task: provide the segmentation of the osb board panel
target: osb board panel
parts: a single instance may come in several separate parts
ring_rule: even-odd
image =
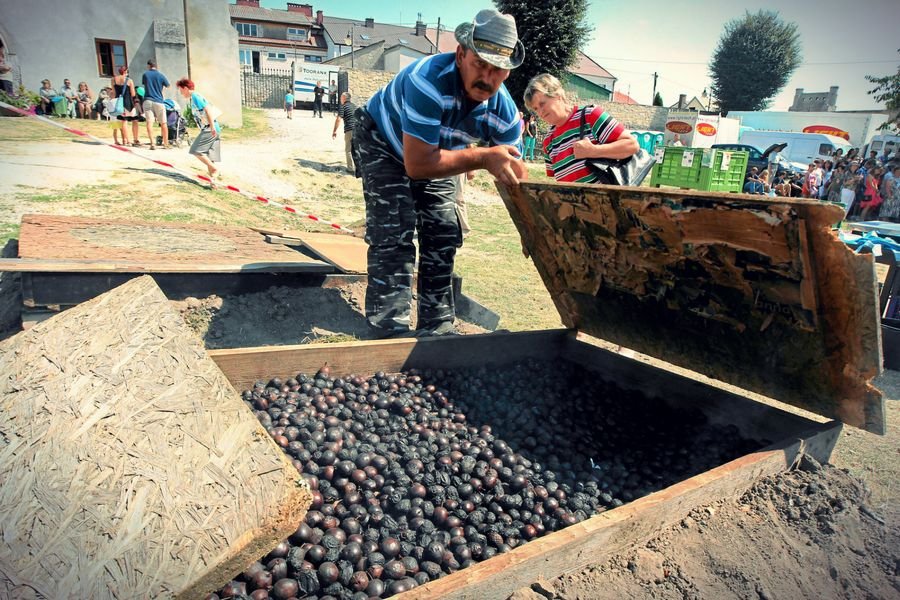
[[[224,265],[231,270],[265,264],[272,268],[278,265],[298,265],[325,266],[322,262],[311,258],[287,246],[267,243],[262,235],[248,228],[233,228],[209,225],[156,223],[135,221],[118,221],[88,218],[41,215],[23,215],[21,223],[19,246],[19,257],[23,259],[74,261],[73,269],[81,259],[93,263],[123,263],[144,271],[152,271],[161,267],[169,269],[182,265],[188,269],[206,265]]]
[[[26,598],[35,593],[47,598],[200,598],[225,582],[296,529],[312,498],[298,473],[261,426],[149,276],[143,276],[0,343],[0,545],[0,597]]]
[[[885,432],[882,394],[868,383],[880,372],[880,331],[873,258],[852,253],[829,229],[842,215],[838,207],[818,202],[761,199],[755,196],[600,186],[525,183],[512,189],[498,187],[565,325],[736,385],[879,434]]]

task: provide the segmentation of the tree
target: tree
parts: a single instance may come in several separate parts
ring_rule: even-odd
[[[867,75],[866,80],[877,85],[867,93],[873,95],[874,99],[879,102],[884,102],[889,112],[889,117],[887,121],[881,125],[881,128],[886,128],[892,126],[900,128],[900,66],[898,66],[897,74],[878,77]]]
[[[652,103],[653,106],[657,106],[661,107],[664,106],[663,100],[660,93],[658,92],[657,92],[654,97]]]
[[[783,23],[776,12],[759,10],[756,14],[746,13],[743,18],[732,20],[726,24],[710,65],[710,73],[712,80],[712,91],[722,112],[734,110],[761,110],[767,108],[771,99],[785,86],[791,75],[801,62],[801,47],[796,23]]]
[[[528,82],[535,75],[546,72],[550,73],[564,81],[567,69],[576,62],[578,50],[583,46],[591,29],[587,21],[587,0],[549,0],[542,2],[531,0],[494,0],[499,12],[511,14],[516,20],[518,35],[524,46],[526,55],[523,64],[512,71],[505,84],[517,105],[524,106],[523,95]]]

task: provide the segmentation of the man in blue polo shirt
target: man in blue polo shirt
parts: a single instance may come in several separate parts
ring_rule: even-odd
[[[518,37],[514,18],[489,9],[480,11],[473,21],[461,24],[455,33],[458,44],[456,52],[428,56],[409,65],[358,110],[353,142],[362,174],[366,209],[366,240],[369,246],[366,317],[377,338],[409,334],[412,278],[416,255],[413,237],[418,229],[419,254],[417,335],[453,335],[455,314],[451,283],[455,253],[463,241],[455,206],[454,175],[484,168],[506,185],[514,185],[527,176],[521,157],[521,125],[517,108],[502,82],[524,60],[524,48]]]

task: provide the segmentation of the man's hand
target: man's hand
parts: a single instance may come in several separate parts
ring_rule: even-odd
[[[337,132],[335,130],[332,135],[332,138],[335,139],[336,139]]]
[[[518,184],[519,180],[527,179],[527,171],[521,160],[519,159],[520,155],[518,151],[514,146],[505,145],[484,149],[484,156],[482,162],[483,167],[502,183],[507,186],[513,186]]]

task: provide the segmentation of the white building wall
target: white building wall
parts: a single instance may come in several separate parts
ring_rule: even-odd
[[[139,83],[148,59],[156,59],[160,70],[173,82],[187,73],[186,45],[183,36],[181,43],[155,44],[154,21],[164,20],[184,24],[184,6],[182,0],[155,0],[148,2],[125,0],[113,3],[97,0],[79,0],[75,2],[61,2],[57,0],[0,0],[0,21],[8,34],[4,40],[17,56],[24,86],[33,91],[39,89],[41,80],[48,77],[57,90],[68,77],[76,87],[79,81],[86,81],[94,92],[109,85],[109,78],[100,76],[94,39],[99,38],[125,41],[130,76]],[[174,90],[169,90],[169,96],[174,95]]]
[[[385,52],[383,57],[384,63],[384,70],[391,72],[398,72],[405,67],[425,55],[413,49],[397,46]]]

